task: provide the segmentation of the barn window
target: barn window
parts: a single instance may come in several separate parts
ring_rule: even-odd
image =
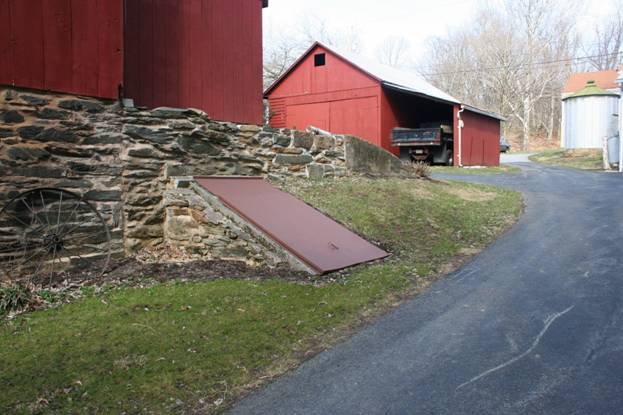
[[[326,62],[326,57],[325,53],[322,53],[314,55],[314,63],[315,67],[324,66],[325,66]]]

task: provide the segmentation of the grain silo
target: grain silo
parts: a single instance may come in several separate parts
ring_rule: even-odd
[[[602,148],[604,144],[604,138],[615,136],[618,130],[619,96],[616,92],[608,91],[601,88],[593,81],[589,81],[583,89],[573,94],[563,98],[563,115],[562,120],[563,136],[562,146],[567,149],[593,149]]]

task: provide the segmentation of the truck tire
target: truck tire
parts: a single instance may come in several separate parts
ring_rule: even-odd
[[[451,150],[447,150],[446,163],[447,166],[453,166],[453,153]]]

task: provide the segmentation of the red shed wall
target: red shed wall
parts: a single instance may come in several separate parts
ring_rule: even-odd
[[[401,125],[398,115],[394,110],[393,105],[388,96],[387,91],[382,90],[381,99],[381,139],[382,147],[387,150],[398,156],[400,153],[400,148],[391,146],[391,135],[393,129]]]
[[[123,0],[0,0],[0,84],[29,88],[64,92],[113,99],[118,97],[118,87],[123,81]]]
[[[359,70],[324,48],[317,47],[290,72],[269,95],[271,115],[270,124],[276,128],[289,128],[303,130],[311,125],[328,130],[336,134],[348,134],[357,136],[380,146],[382,145],[380,129],[381,121],[380,111],[381,99],[381,88],[379,82]],[[314,67],[314,54],[326,53],[326,65]]]
[[[125,96],[133,98],[138,105],[153,107],[162,106],[199,108],[207,112],[212,119],[246,123],[261,124],[263,119],[262,84],[262,0],[132,0],[127,2],[126,58]]]
[[[490,117],[466,110],[461,114],[461,118],[464,122],[464,127],[462,131],[462,157],[461,159],[463,166],[500,166],[500,151],[499,143],[501,131],[501,121]],[[455,105],[455,165],[458,165],[458,122],[457,118],[459,107]]]

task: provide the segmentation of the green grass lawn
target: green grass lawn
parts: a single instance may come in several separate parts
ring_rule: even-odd
[[[462,168],[446,166],[431,166],[431,173],[456,174],[489,174],[512,173],[516,173],[521,171],[520,168],[515,166],[502,164],[498,167],[472,168]]]
[[[533,155],[529,158],[534,162],[550,165],[566,167],[584,170],[603,170],[603,155],[601,150],[572,152],[567,151],[560,149],[554,150],[547,150]]]
[[[278,280],[260,281],[223,280],[206,282],[160,284],[149,288],[115,288],[96,295],[91,291],[77,302],[54,309],[34,312],[0,324],[0,413],[162,413],[213,412],[223,408],[247,390],[294,366],[306,357],[334,343],[355,328],[429,285],[439,270],[462,253],[471,252],[487,245],[516,220],[522,209],[521,195],[511,191],[476,185],[407,180],[342,179],[338,181],[311,182],[289,181],[283,187],[395,253],[392,259],[375,265],[358,267],[347,273],[332,277],[324,284],[301,284]]]

